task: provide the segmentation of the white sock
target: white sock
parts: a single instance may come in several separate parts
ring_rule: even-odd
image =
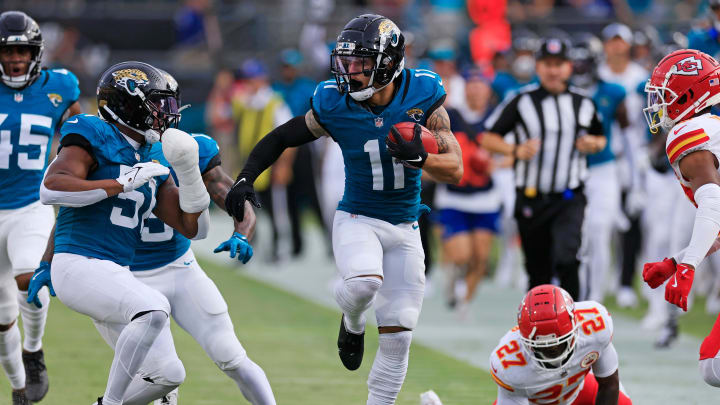
[[[25,388],[26,378],[24,366],[22,361],[21,340],[20,331],[16,321],[9,330],[0,332],[0,362],[10,382],[11,387],[15,390]]]
[[[132,320],[121,332],[116,343],[115,354],[110,370],[107,387],[103,399],[103,405],[121,405],[124,394],[147,355],[153,343],[162,330],[168,319],[168,315],[161,311],[150,311]]]
[[[30,352],[36,352],[42,348],[42,339],[44,332],[50,300],[49,292],[46,288],[42,288],[38,293],[38,297],[43,305],[41,309],[31,303],[27,303],[28,291],[18,291],[18,301],[19,309],[21,314],[24,333],[23,350]]]
[[[145,380],[141,375],[136,375],[131,382],[126,391],[124,396],[123,405],[146,405],[155,400],[160,399],[178,387],[180,385],[166,385],[152,382]]]
[[[408,368],[409,352],[412,335],[412,331],[404,331],[396,333],[383,333],[379,334],[378,341],[379,345],[373,365],[368,378],[368,386],[369,392],[367,405],[393,405],[401,388]]]
[[[372,304],[378,291],[382,284],[382,280],[376,277],[358,277],[345,280],[337,285],[335,291],[335,298],[344,315],[345,328],[350,332],[357,334],[364,333],[366,319],[364,313]]]
[[[255,363],[250,359],[246,357],[237,368],[230,370],[223,370],[228,376],[234,380],[240,389],[244,397],[253,405],[275,405],[276,403],[270,384],[262,368]]]

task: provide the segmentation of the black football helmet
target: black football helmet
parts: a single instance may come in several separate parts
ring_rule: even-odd
[[[576,36],[576,40],[569,52],[570,58],[573,64],[573,74],[571,78],[572,83],[576,86],[587,89],[594,85],[597,81],[597,67],[601,61],[603,49],[602,41],[596,36],[590,33],[581,33]]]
[[[161,135],[167,128],[176,127],[180,120],[180,102],[178,85],[174,78],[164,71],[142,62],[130,61],[116,64],[105,71],[100,78],[97,89],[97,99],[100,116],[108,122],[115,122],[132,130],[144,136],[148,143],[154,143],[160,140]]]
[[[41,32],[37,23],[31,18],[21,11],[7,11],[0,14],[0,47],[11,46],[25,46],[30,48],[32,53],[31,60],[26,74],[14,77],[7,74],[4,69],[0,62],[1,79],[4,84],[15,89],[21,89],[31,84],[39,75],[41,71],[41,61],[44,47]]]
[[[331,71],[335,77],[339,90],[343,92],[347,91],[354,100],[361,101],[369,99],[373,94],[386,86],[401,73],[404,67],[404,56],[405,38],[397,26],[389,19],[380,15],[372,14],[365,14],[352,19],[347,23],[337,38],[337,43],[331,55]],[[370,78],[368,86],[362,87],[362,82],[352,79],[351,75],[361,73]]]

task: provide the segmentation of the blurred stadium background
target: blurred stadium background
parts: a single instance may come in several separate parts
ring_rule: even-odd
[[[365,12],[380,13],[394,20],[408,37],[407,66],[434,69],[443,76],[453,108],[483,117],[511,90],[534,79],[532,53],[540,38],[553,35],[575,42],[589,33],[603,40],[602,29],[615,22],[629,25],[631,60],[648,70],[669,50],[691,46],[718,56],[720,23],[712,9],[715,1],[701,0],[228,0],[36,0],[32,1],[0,1],[3,10],[21,9],[40,22],[45,44],[45,66],[68,68],[79,77],[84,111],[95,113],[95,87],[99,73],[113,63],[125,60],[142,60],[169,71],[179,80],[183,102],[193,106],[183,111],[181,129],[208,134],[220,142],[225,170],[236,176],[259,128],[277,126],[281,113],[267,107],[272,99],[285,103],[293,116],[304,113],[315,83],[329,78],[329,52],[341,27],[352,17]],[[215,210],[211,238],[194,245],[195,252],[226,298],[241,342],[268,374],[280,404],[363,403],[366,394],[365,381],[371,361],[354,374],[340,367],[334,343],[339,313],[330,295],[334,272],[327,230],[342,168],[328,146],[317,141],[274,169],[267,186],[287,202],[260,210],[254,257],[247,267],[210,252],[231,230],[229,217]],[[514,325],[516,309],[525,287],[520,253],[512,233],[494,239],[486,278],[471,304],[449,308],[440,237],[431,220],[427,296],[411,355],[411,367],[398,404],[417,404],[420,392],[434,388],[446,405],[492,403],[496,389],[487,371],[487,356],[505,331]],[[680,337],[673,340],[675,315],[661,305],[648,310],[647,296],[636,274],[632,280],[633,294],[617,301],[621,256],[620,236],[615,236],[604,302],[614,314],[616,346],[621,357],[620,377],[636,404],[674,403],[703,404],[714,402],[711,388],[703,384],[696,369],[697,350],[720,308],[720,266],[705,266],[691,312],[678,318]],[[50,393],[43,403],[57,405],[85,403],[103,391],[111,354],[89,321],[53,299],[45,343],[51,382]],[[690,205],[675,198],[680,191],[668,169],[651,162],[632,213],[647,237],[635,244],[635,268],[673,253],[669,238],[648,237],[675,232],[668,218]],[[180,391],[180,402],[192,404],[238,403],[240,395],[233,383],[222,375],[189,336],[175,327],[176,347],[189,375]],[[623,152],[650,154],[645,131],[629,135],[644,139]],[[639,128],[645,124],[639,111],[630,111]],[[0,397],[9,398],[9,385],[0,382]],[[374,352],[376,340],[370,333],[368,353]],[[452,295],[464,288],[461,282],[451,286]],[[478,76],[484,87],[469,87]],[[603,63],[603,49],[598,50],[597,64]],[[682,383],[682,393],[670,385]],[[271,84],[277,93],[264,93]],[[271,229],[270,213],[277,231]]]

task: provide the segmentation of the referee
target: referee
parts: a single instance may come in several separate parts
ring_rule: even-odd
[[[551,38],[543,40],[537,56],[536,68],[539,84],[526,86],[505,100],[486,121],[487,132],[483,136],[482,145],[490,151],[515,157],[514,170],[517,195],[514,215],[518,224],[530,287],[550,283],[555,275],[563,286],[577,301],[579,292],[578,259],[586,198],[583,192],[583,183],[587,175],[586,155],[601,151],[607,143],[593,100],[567,85],[573,69],[569,56],[569,44],[561,39]]]

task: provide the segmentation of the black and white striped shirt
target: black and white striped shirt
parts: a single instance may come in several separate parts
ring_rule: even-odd
[[[587,163],[585,155],[575,149],[576,138],[586,134],[595,135],[603,135],[603,130],[594,102],[580,90],[572,87],[560,94],[553,94],[536,84],[524,87],[513,96],[508,97],[500,104],[485,122],[489,132],[494,132],[506,137],[514,137],[514,143],[518,145],[530,139],[540,139],[540,146],[536,155],[529,161],[516,160],[514,167],[516,187],[523,189],[526,196],[533,197],[538,194],[561,193],[581,187],[587,176]]]

